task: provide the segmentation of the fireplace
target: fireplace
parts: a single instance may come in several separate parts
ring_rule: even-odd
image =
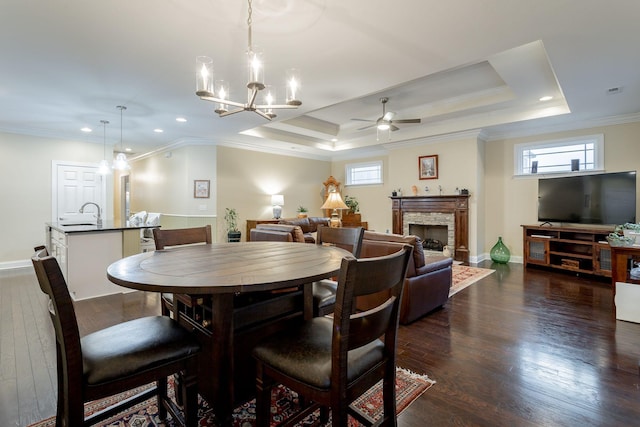
[[[446,225],[408,224],[408,234],[415,235],[421,238],[424,250],[442,252],[444,246],[449,244],[448,226]]]
[[[428,239],[437,240],[448,246],[455,259],[465,263],[469,263],[468,232],[468,203],[469,195],[455,195],[453,196],[424,196],[392,197],[393,233],[406,235],[411,234],[418,235],[424,241]],[[442,250],[428,248],[428,250],[437,251],[441,254]]]

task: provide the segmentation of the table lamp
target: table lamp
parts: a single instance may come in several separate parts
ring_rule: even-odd
[[[271,196],[271,203],[273,207],[273,215],[275,219],[279,219],[281,216],[282,211],[282,207],[280,206],[284,205],[284,199],[283,195],[276,194]]]
[[[339,209],[350,209],[344,202],[338,192],[330,192],[328,197],[324,204],[321,207],[321,209],[333,209],[331,216],[330,223],[330,227],[341,227],[342,225],[340,218],[337,211]]]

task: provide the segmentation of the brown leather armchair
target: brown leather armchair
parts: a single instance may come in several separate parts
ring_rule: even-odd
[[[425,257],[421,239],[416,236],[405,236],[365,231],[361,251],[361,258],[375,257],[389,254],[401,250],[404,244],[409,244],[414,248],[407,272],[400,316],[400,323],[407,324],[442,306],[447,302],[452,281],[452,259],[444,256],[431,256]],[[372,295],[365,297],[360,297],[357,304],[357,309],[366,309],[375,304],[377,300],[385,296]]]

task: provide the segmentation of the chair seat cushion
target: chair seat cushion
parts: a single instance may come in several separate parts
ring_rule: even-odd
[[[321,389],[327,390],[330,386],[331,370],[331,351],[333,319],[322,317],[317,317],[298,326],[281,332],[256,346],[253,351],[254,357],[287,375]],[[360,376],[370,368],[381,361],[384,355],[384,344],[378,339],[366,345],[348,352],[347,382],[350,382]]]
[[[322,280],[317,282],[313,282],[312,285],[313,305],[318,308],[330,306],[335,304],[336,300],[337,286],[337,282],[329,280]]]
[[[166,316],[150,316],[129,321],[92,333],[81,338],[84,376],[87,383],[92,385],[104,383],[114,379],[118,379],[189,356],[196,353],[200,347],[195,337],[173,320]]]

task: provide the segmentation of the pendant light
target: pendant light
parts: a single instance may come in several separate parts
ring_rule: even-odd
[[[110,122],[106,120],[99,121],[103,124],[103,160],[99,163],[98,173],[102,175],[106,175],[110,173],[111,169],[109,163],[106,159],[106,126]]]
[[[123,121],[122,114],[123,116],[123,110],[126,110],[127,106],[116,106],[120,111],[121,118],[120,123],[120,143],[121,147],[120,151],[117,155],[113,165],[114,169],[122,171],[129,170],[130,166],[125,155],[123,145],[122,131]]]

